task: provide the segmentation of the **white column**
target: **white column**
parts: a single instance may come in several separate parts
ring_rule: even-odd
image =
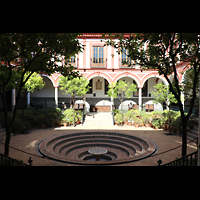
[[[27,107],[30,107],[30,92],[28,92],[27,95]]]
[[[55,105],[57,109],[58,106],[58,87],[55,87]]]
[[[16,90],[14,89],[12,89],[12,111],[14,111],[14,107],[16,104]]]
[[[139,88],[139,104],[138,102],[139,106],[139,110],[142,110],[142,88]]]

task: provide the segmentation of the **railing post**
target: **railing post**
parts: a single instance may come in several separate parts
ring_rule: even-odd
[[[162,162],[161,158],[160,160],[159,158],[157,162],[159,167],[160,165],[161,167]]]
[[[31,165],[32,167],[32,165],[33,160],[32,160],[30,156],[28,162],[30,167]]]

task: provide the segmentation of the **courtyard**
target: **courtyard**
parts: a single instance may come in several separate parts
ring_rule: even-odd
[[[105,134],[108,133],[124,134],[132,136],[145,138],[149,139],[154,142],[157,146],[156,152],[146,158],[137,161],[124,163],[120,164],[114,164],[114,166],[157,166],[158,159],[162,159],[162,164],[170,162],[176,159],[181,157],[181,147],[177,147],[181,145],[181,137],[177,134],[169,135],[167,131],[161,130],[156,130],[148,128],[143,128],[143,130],[135,129],[131,130],[125,127],[121,128],[121,127],[117,128],[116,126],[112,129],[107,130],[103,129],[81,129],[81,127],[54,128],[40,129],[32,129],[29,133],[25,134],[18,134],[11,137],[10,147],[10,152],[9,156],[19,160],[23,160],[23,162],[28,164],[29,157],[31,157],[33,161],[32,166],[75,166],[79,164],[65,163],[61,162],[47,158],[46,158],[39,153],[37,147],[40,142],[45,139],[51,137],[58,135],[62,135],[62,134],[66,135],[78,133],[80,134],[93,132]],[[193,152],[197,149],[195,143],[192,142],[188,144],[188,154]],[[4,145],[0,143],[0,152],[3,153],[4,149]],[[167,151],[174,148],[176,148],[175,150]],[[12,147],[17,148],[13,149]],[[19,151],[15,149],[21,150]]]

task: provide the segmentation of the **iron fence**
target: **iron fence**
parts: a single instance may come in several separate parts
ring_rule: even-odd
[[[159,164],[158,162],[159,166],[197,166],[198,156],[198,151],[196,151],[192,153],[182,157],[171,162],[167,163],[163,165],[159,165],[162,163]]]
[[[9,157],[2,154],[0,154],[0,166],[29,166],[26,164],[22,162],[24,161],[20,161]]]

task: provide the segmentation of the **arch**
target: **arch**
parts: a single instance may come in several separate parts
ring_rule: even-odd
[[[192,67],[188,64],[189,65],[186,65],[180,74],[179,80],[179,84],[183,84],[182,83],[184,80],[185,74],[187,70],[191,68]]]
[[[112,81],[112,80],[110,76],[103,72],[95,72],[93,73],[92,73],[86,76],[86,78],[88,81],[93,78],[96,77],[100,76],[101,77],[102,77],[108,81],[110,85]]]
[[[85,102],[86,112],[89,112],[90,106],[90,105],[86,100]],[[76,99],[75,104],[84,104],[84,101],[82,100],[77,100]]]
[[[52,79],[52,76],[48,76],[47,74],[41,74],[41,76],[46,77],[52,82],[53,86],[54,88],[55,86],[55,80]]]
[[[122,106],[124,110],[128,110],[128,104],[132,103],[133,105],[136,104],[137,106],[137,103],[135,101],[131,100],[126,100],[121,103],[120,104],[118,108],[120,110],[121,110],[121,106]]]
[[[166,85],[168,85],[168,83],[166,79],[165,78],[154,73],[153,74],[149,74],[144,77],[142,81],[142,87],[143,87],[146,81],[147,80],[153,77],[161,79],[164,83]]]
[[[121,78],[125,77],[129,77],[133,79],[133,81],[134,79],[138,87],[140,86],[140,81],[138,77],[136,75],[129,72],[124,72],[115,76],[113,82],[115,82],[119,80]]]
[[[163,111],[163,105],[162,107],[161,103],[154,103],[154,100],[150,100],[146,102],[145,105],[148,104],[153,104],[154,106],[154,110],[159,111]]]

